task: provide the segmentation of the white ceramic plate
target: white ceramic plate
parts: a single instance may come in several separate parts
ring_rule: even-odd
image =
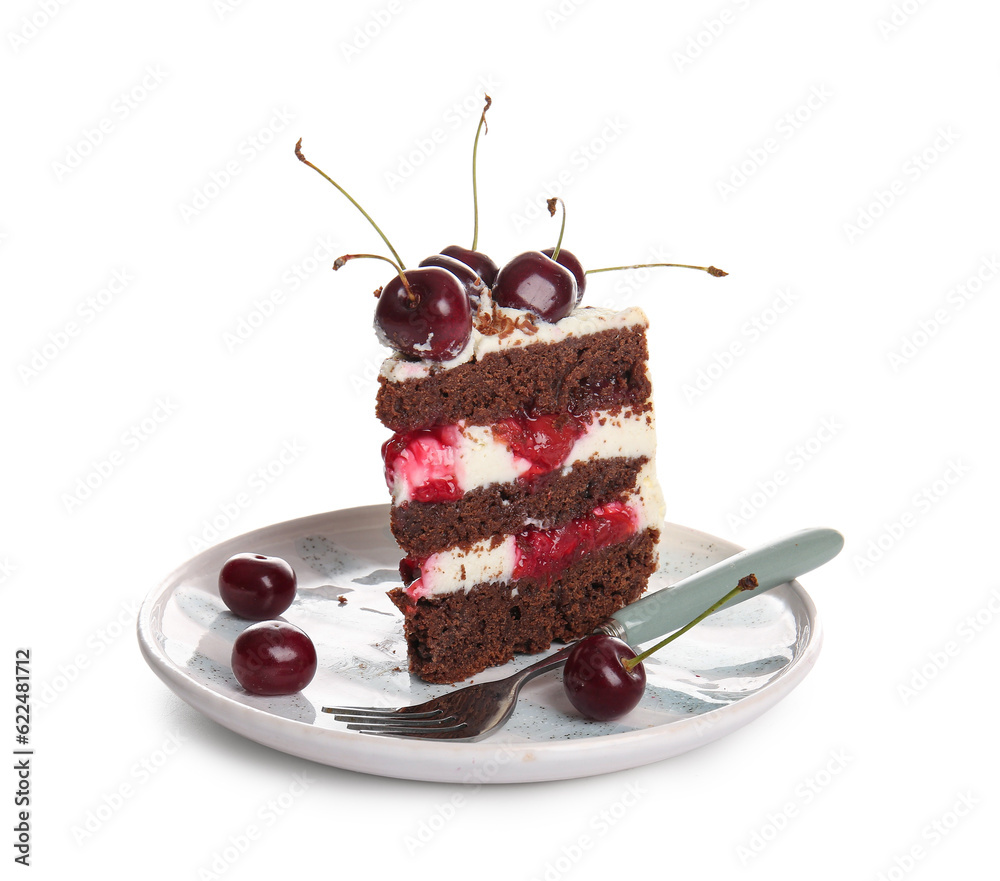
[[[320,514],[264,528],[211,547],[182,566],[148,596],[139,614],[138,635],[143,655],[156,674],[183,700],[214,721],[248,738],[284,752],[340,768],[402,778],[444,782],[501,783],[563,779],[605,773],[665,759],[720,738],[758,717],[798,684],[814,664],[822,640],[814,605],[797,580],[711,616],[646,662],[648,687],[641,703],[629,715],[614,723],[593,723],[579,718],[564,696],[559,673],[547,674],[525,686],[513,718],[502,731],[479,743],[419,742],[354,733],[319,710],[323,705],[396,706],[421,702],[452,686],[428,685],[407,673],[401,617],[384,593],[399,582],[396,569],[400,553],[388,529],[388,506],[370,506]],[[294,567],[299,579],[298,597],[283,618],[307,631],[316,645],[321,668],[307,689],[288,697],[259,697],[243,691],[230,672],[233,639],[249,624],[229,612],[217,594],[218,569],[229,556],[242,551],[282,556]],[[650,590],[659,589],[741,550],[738,546],[682,526],[666,524],[661,543],[662,569],[651,579]],[[538,657],[522,656],[475,679],[503,677]]]

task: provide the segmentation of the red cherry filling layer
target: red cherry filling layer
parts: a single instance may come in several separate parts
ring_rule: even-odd
[[[460,441],[460,432],[456,426],[439,426],[401,434],[397,432],[383,444],[382,451],[385,478],[388,488],[392,491],[398,478],[404,481],[411,499],[420,502],[436,502],[457,501],[463,494],[457,475],[457,448]]]
[[[611,502],[594,509],[591,513],[550,529],[528,527],[513,536],[514,543],[513,568],[508,580],[512,581],[527,577],[552,577],[589,554],[626,540],[639,531],[640,519],[638,510],[632,505],[622,502]],[[421,576],[421,569],[427,561],[407,557],[400,562],[400,572],[408,595],[414,602],[431,593]]]
[[[550,472],[564,463],[569,455],[576,441],[586,430],[587,420],[580,416],[564,414],[530,417],[514,417],[502,420],[493,426],[494,436],[503,441],[517,458],[531,464],[522,475],[522,479],[529,479]]]
[[[411,500],[428,503],[456,501],[462,497],[460,447],[462,440],[461,429],[456,425],[420,429],[393,435],[382,447],[386,483],[391,492],[401,480]],[[509,449],[521,471],[520,479],[528,481],[557,469],[567,460],[577,439],[584,434],[589,420],[583,416],[561,414],[550,415],[511,417],[492,425],[492,435]]]
[[[519,578],[554,574],[596,550],[621,542],[635,533],[638,528],[638,514],[634,508],[622,502],[612,502],[594,509],[589,515],[570,521],[562,526],[550,529],[530,528],[515,536],[517,548],[513,578]]]

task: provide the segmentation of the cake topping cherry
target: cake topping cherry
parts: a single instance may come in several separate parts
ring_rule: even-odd
[[[484,253],[473,249],[468,249],[455,245],[449,245],[442,249],[440,253],[445,256],[455,259],[469,267],[479,276],[488,287],[492,287],[495,283],[499,269],[497,263]]]
[[[384,260],[395,268],[396,276],[379,290],[374,322],[377,336],[383,344],[411,357],[438,362],[451,360],[465,348],[472,333],[472,309],[468,290],[473,289],[481,293],[475,283],[462,269],[464,281],[442,266],[422,266],[415,270],[406,270],[401,259],[389,240],[371,217],[347,191],[303,155],[300,138],[295,147],[296,156],[337,188],[365,217],[378,233],[396,260],[372,254],[350,254],[339,257],[332,268],[339,269],[349,260],[364,257]]]
[[[577,305],[582,300],[586,286],[586,274],[580,261],[573,253],[564,248],[560,249],[557,257],[553,257],[556,248],[547,248],[542,250],[542,253],[551,258],[556,260],[559,264],[570,270],[577,282]]]
[[[565,223],[565,205],[563,222],[558,241],[550,256],[538,251],[525,252],[513,258],[499,271],[493,291],[494,302],[499,306],[530,311],[543,320],[554,323],[569,315],[578,301],[578,286],[573,272],[558,262]],[[563,201],[551,198],[548,202],[550,213],[554,214],[556,202]]]
[[[563,206],[563,219],[558,241],[550,256],[537,250],[518,255],[503,267],[498,275],[493,293],[494,301],[500,306],[531,311],[541,319],[554,323],[569,315],[578,302],[580,296],[576,278],[572,270],[559,263],[563,235],[565,231],[565,206],[561,199],[553,198],[547,201],[550,214],[554,215],[557,202]]]
[[[466,264],[453,257],[442,254],[434,254],[419,262],[419,267],[436,266],[446,269],[458,278],[463,283],[471,305],[474,311],[478,306],[479,298],[488,288],[485,282],[476,271]]]
[[[430,266],[405,271],[396,265],[397,275],[381,288],[375,312],[375,330],[382,344],[414,357],[437,362],[447,361],[456,357],[468,344],[472,331],[472,313],[466,289],[456,276],[442,267]],[[349,254],[336,259],[333,269],[340,269],[349,260],[361,258],[381,259],[392,264],[388,258],[370,254]]]
[[[395,266],[397,276],[375,292],[378,302],[375,319],[376,332],[381,342],[410,357],[435,362],[451,361],[470,343],[474,315],[479,309],[480,297],[490,289],[495,306],[520,310],[552,324],[569,315],[583,297],[589,274],[632,268],[674,266],[701,270],[719,278],[728,274],[712,266],[705,267],[668,263],[638,264],[584,270],[580,260],[561,247],[566,225],[566,207],[560,198],[547,199],[549,211],[554,216],[557,204],[564,208],[559,238],[554,248],[520,253],[499,270],[494,260],[477,250],[479,234],[477,160],[480,135],[487,132],[486,114],[492,102],[487,94],[473,143],[472,170],[474,229],[471,249],[452,244],[422,261],[417,270],[407,270],[399,255],[375,221],[345,189],[304,156],[300,138],[294,147],[297,158],[327,180],[363,214],[385,243],[395,260],[380,257]],[[354,257],[379,255],[346,255],[334,265],[335,270]]]
[[[529,251],[516,256],[501,268],[498,274],[493,293],[494,302],[499,306],[530,311],[543,320],[554,323],[569,315],[576,303],[578,292],[576,281],[571,271],[539,251]]]
[[[742,591],[752,590],[759,585],[756,576],[751,574],[739,580],[737,586],[686,625],[643,652],[638,654],[623,641],[602,633],[595,633],[577,642],[568,656],[563,676],[564,689],[570,701],[579,712],[587,718],[598,721],[614,720],[630,712],[640,701],[645,687],[646,677],[642,663],[648,657],[685,633],[706,617],[715,612]]]

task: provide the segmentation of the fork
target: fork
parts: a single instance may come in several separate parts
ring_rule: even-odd
[[[743,551],[621,609],[596,629],[634,645],[680,629],[738,583],[741,578],[753,572],[759,584],[755,590],[741,592],[722,608],[729,607],[789,581],[824,564],[837,555],[843,547],[844,537],[834,529],[806,529],[754,550]],[[529,680],[562,666],[573,648],[571,644],[506,678],[470,685],[419,704],[397,708],[321,707],[323,711],[357,732],[415,739],[473,741],[484,739],[506,723],[513,713],[521,687]]]

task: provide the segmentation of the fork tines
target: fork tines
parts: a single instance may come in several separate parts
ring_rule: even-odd
[[[442,734],[458,732],[467,727],[466,722],[459,722],[454,715],[443,715],[443,710],[419,711],[406,707],[394,709],[365,708],[361,707],[321,707],[323,712],[333,714],[336,721],[347,723],[348,729],[366,733],[415,737],[434,737]]]

